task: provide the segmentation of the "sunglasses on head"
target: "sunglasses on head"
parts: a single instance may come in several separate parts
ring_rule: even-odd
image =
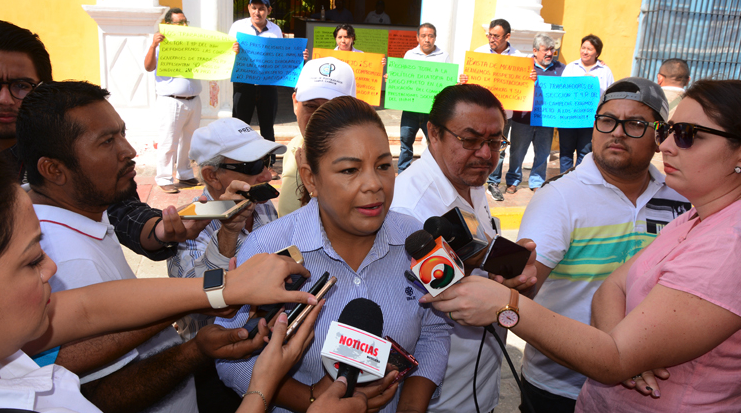
[[[658,120],[654,125],[656,143],[660,145],[668,138],[670,134],[674,133],[675,142],[678,148],[687,149],[691,147],[697,132],[702,132],[720,136],[731,139],[741,140],[740,136],[723,131],[689,123],[679,123],[669,124]]]
[[[265,167],[269,167],[271,158],[270,154],[265,156],[265,157],[256,161],[251,162],[231,163],[220,163],[218,167],[244,174],[253,176],[258,175],[263,171]]]

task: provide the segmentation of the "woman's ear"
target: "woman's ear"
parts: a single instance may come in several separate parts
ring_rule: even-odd
[[[318,192],[316,182],[316,176],[311,170],[310,166],[306,162],[302,162],[299,166],[299,173],[303,184],[306,190],[310,197],[314,197],[318,195]]]

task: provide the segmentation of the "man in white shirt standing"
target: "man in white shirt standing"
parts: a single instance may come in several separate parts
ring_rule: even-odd
[[[427,124],[429,118],[429,114],[406,111],[402,111],[400,126],[400,138],[401,148],[398,163],[398,172],[400,173],[410,166],[413,156],[413,146],[418,130],[422,129],[426,139],[428,137]],[[419,44],[416,48],[410,50],[405,53],[404,59],[415,60],[419,60],[442,63],[450,63],[450,59],[449,54],[435,45],[436,37],[436,27],[430,23],[422,23],[417,30],[417,40]]]
[[[260,128],[260,134],[269,141],[275,141],[274,125],[278,104],[278,91],[277,86],[265,85],[255,85],[243,83],[234,83],[232,117],[239,119],[250,125],[253,113],[257,108],[257,115]],[[267,19],[272,10],[270,0],[250,0],[248,7],[250,17],[235,21],[232,25],[228,34],[233,37],[240,33],[270,38],[284,38],[281,29],[275,24]],[[272,167],[276,160],[275,155],[271,155],[271,163],[269,167],[272,179],[278,179],[279,177]],[[233,50],[237,53],[241,52],[238,42],[234,42]]]
[[[669,106],[669,114],[667,120],[671,118],[677,106],[682,99],[686,88],[690,80],[690,70],[686,61],[678,58],[672,58],[663,62],[657,75],[657,82],[664,92],[666,96]]]
[[[364,23],[379,24],[384,24],[391,25],[390,17],[385,12],[385,4],[384,0],[378,0],[376,4],[375,10],[369,12],[364,22]]]
[[[479,85],[455,85],[444,88],[436,97],[429,116],[429,145],[418,160],[396,179],[391,210],[413,216],[422,222],[433,216],[440,216],[455,207],[474,215],[488,236],[493,237],[499,233],[498,220],[492,219],[483,185],[496,164],[499,151],[505,144],[502,133],[506,117],[501,104],[491,92]],[[502,352],[494,337],[489,333],[482,339],[484,330],[478,327],[462,326],[450,320],[454,327],[447,366],[439,397],[430,401],[428,412],[438,413],[477,412],[473,396],[473,379],[479,346],[484,342],[477,373],[476,394],[480,412],[490,412],[498,403]],[[536,278],[521,275],[505,283],[510,286],[525,289],[535,284]],[[474,276],[488,276],[485,272],[474,270]],[[503,340],[507,332],[496,326]]]
[[[173,180],[173,168],[176,168],[179,183],[184,186],[193,186],[198,184],[191,167],[188,155],[193,132],[200,126],[201,110],[201,101],[199,95],[202,89],[201,80],[159,76],[155,75],[157,97],[156,108],[160,124],[160,137],[157,148],[157,173],[155,181],[165,193],[178,193],[179,191]],[[145,69],[150,72],[156,70],[159,53],[159,43],[166,38],[160,33],[156,33],[144,61]],[[165,24],[182,25],[188,26],[188,21],[182,10],[178,8],[170,8],[164,18]]]

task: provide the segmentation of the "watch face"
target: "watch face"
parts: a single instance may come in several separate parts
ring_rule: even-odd
[[[212,289],[220,287],[224,284],[224,273],[222,269],[216,269],[214,270],[209,270],[204,273],[204,277],[203,289],[206,290]]]
[[[519,315],[514,310],[508,309],[499,313],[498,318],[498,322],[502,327],[509,328],[513,327],[518,323],[519,319]]]

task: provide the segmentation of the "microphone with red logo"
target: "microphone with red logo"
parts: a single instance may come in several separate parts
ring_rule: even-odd
[[[344,397],[352,397],[357,382],[367,382],[379,379],[384,377],[387,363],[392,344],[388,341],[381,337],[383,330],[383,316],[380,306],[371,300],[363,298],[358,298],[349,302],[343,310],[338,320],[331,323],[330,327],[321,352],[323,365],[334,380],[340,375],[347,379],[347,390]]]
[[[405,249],[412,258],[411,265],[411,272],[415,278],[419,280],[432,296],[436,296],[457,282],[464,277],[463,263],[454,251],[447,243],[442,235],[435,238],[428,231],[420,230],[411,234],[405,241]],[[407,272],[407,278],[411,277]]]

